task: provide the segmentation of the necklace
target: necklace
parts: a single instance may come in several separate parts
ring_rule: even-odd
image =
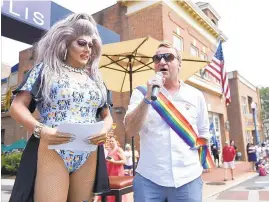
[[[83,73],[87,73],[87,71],[85,67],[83,68],[76,68],[69,66],[65,64],[65,65],[62,66],[68,70],[70,71],[68,72],[73,72],[83,74]]]

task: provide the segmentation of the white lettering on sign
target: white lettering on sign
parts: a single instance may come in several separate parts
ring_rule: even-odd
[[[27,7],[23,8],[25,9],[20,10],[20,13],[18,13],[18,8],[16,12],[16,1],[12,0],[9,0],[9,7],[8,11],[10,14],[22,19],[23,19],[29,22],[29,20],[33,20],[31,21],[40,26],[41,26],[45,24],[44,18],[45,18],[43,14],[39,12],[35,11],[33,12],[32,10],[32,14],[33,18],[31,19],[29,19],[29,8]],[[7,1],[5,1],[1,0],[2,7],[4,3],[7,3]],[[23,14],[22,12],[23,10]]]
[[[40,12],[34,12],[34,16],[33,20],[36,24],[40,25],[44,25],[44,19],[43,21],[44,17]]]
[[[27,21],[28,17],[28,8],[26,6],[25,11],[25,18]]]
[[[20,15],[19,14],[14,12],[13,9],[13,0],[10,0],[10,3],[9,12],[14,15],[20,17]]]

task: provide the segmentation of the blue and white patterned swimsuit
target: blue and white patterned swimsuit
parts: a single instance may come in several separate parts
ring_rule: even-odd
[[[102,95],[100,90],[95,82],[89,77],[86,82],[80,82],[76,80],[71,79],[68,75],[64,73],[58,78],[53,82],[50,93],[50,100],[46,101],[42,100],[37,102],[37,107],[40,113],[41,117],[40,122],[50,127],[57,127],[60,123],[64,122],[75,123],[95,123],[97,110],[101,105]],[[93,145],[89,145],[89,151],[81,151],[81,152],[65,150],[56,150],[63,160],[69,172],[73,172],[79,168],[87,159],[91,152],[96,150],[97,146]],[[20,90],[23,91],[31,91],[36,80],[41,72],[42,64],[35,66],[31,71],[30,74],[25,83]]]

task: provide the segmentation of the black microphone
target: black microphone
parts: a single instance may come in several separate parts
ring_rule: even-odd
[[[153,85],[151,95],[151,100],[154,101],[156,100],[160,90],[160,86],[156,85]],[[161,72],[157,72],[156,76],[160,76],[162,79],[163,75]]]

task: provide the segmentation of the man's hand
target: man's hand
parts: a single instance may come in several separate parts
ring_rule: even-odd
[[[155,85],[160,87],[161,88],[162,88],[165,82],[165,78],[164,78],[158,74],[157,73],[154,77],[149,80],[148,79],[147,86],[147,95],[145,97],[149,100],[151,100],[152,87],[155,86]]]

